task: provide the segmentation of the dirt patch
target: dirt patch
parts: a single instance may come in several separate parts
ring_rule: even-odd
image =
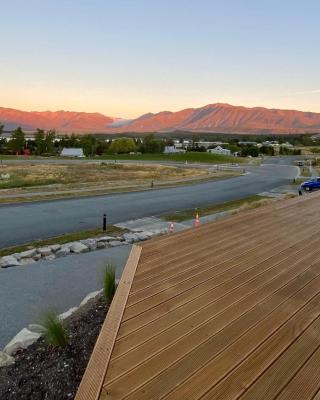
[[[101,296],[82,307],[78,312],[68,319],[67,324],[68,330],[70,334],[70,342],[68,346],[62,349],[49,347],[42,338],[33,345],[26,350],[19,351],[16,357],[16,361],[14,365],[0,369],[0,399],[5,400],[66,400],[74,399],[77,390],[91,354],[107,312],[107,307],[102,296]]]

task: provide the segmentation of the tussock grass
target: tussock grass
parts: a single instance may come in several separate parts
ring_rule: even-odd
[[[45,338],[46,342],[50,345],[57,347],[63,347],[67,346],[69,342],[69,338],[67,330],[62,322],[54,312],[50,311],[45,316],[43,321],[43,325],[46,329]]]
[[[107,304],[111,304],[113,298],[116,290],[115,269],[113,265],[109,264],[106,267],[103,279],[103,291],[105,299]]]

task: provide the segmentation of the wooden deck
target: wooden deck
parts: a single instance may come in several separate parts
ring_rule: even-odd
[[[169,400],[217,399],[266,400],[270,399],[289,400],[320,399],[320,193],[275,203],[270,206],[236,215],[226,219],[184,232],[155,239],[143,244],[141,254],[139,247],[135,246],[129,259],[118,290],[78,392],[76,400],[143,400],[164,399]]]

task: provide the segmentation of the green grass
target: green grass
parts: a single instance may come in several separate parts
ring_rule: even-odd
[[[203,216],[225,211],[241,208],[244,204],[249,205],[268,198],[263,196],[254,195],[252,196],[239,200],[235,200],[215,205],[205,207],[201,207],[196,209],[188,209],[180,211],[173,213],[161,215],[161,217],[168,221],[177,222],[182,222],[194,218],[197,211],[199,214],[199,216]]]
[[[115,267],[110,264],[108,264],[105,271],[103,281],[103,290],[105,299],[107,304],[111,304],[113,298],[116,290],[115,271]]]
[[[159,161],[188,162],[193,163],[197,162],[202,163],[211,163],[215,164],[232,163],[243,163],[247,161],[245,158],[236,157],[232,156],[219,155],[207,153],[195,152],[185,152],[187,153],[167,154],[160,153],[150,154],[135,154],[133,155],[127,154],[109,155],[107,154],[100,157],[100,159],[117,160],[122,160]]]
[[[44,336],[47,343],[55,347],[64,347],[68,345],[69,341],[68,333],[63,323],[54,312],[48,312],[45,316],[43,320],[43,325],[46,330],[45,336]]]
[[[68,242],[77,241],[82,239],[86,239],[90,237],[100,236],[111,235],[117,236],[126,231],[114,226],[107,226],[106,232],[102,232],[102,228],[98,228],[87,230],[81,231],[73,233],[69,233],[59,236],[53,237],[48,239],[40,240],[33,241],[25,244],[12,247],[5,248],[0,250],[0,257],[28,250],[29,249],[37,247],[42,247],[47,246],[53,244],[64,244]]]
[[[24,180],[20,178],[15,178],[11,179],[5,180],[0,180],[0,189],[7,189],[16,188],[31,187],[49,185],[56,184],[60,183],[60,181],[56,179],[50,179],[30,180]]]

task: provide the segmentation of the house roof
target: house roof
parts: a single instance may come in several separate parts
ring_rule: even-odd
[[[144,243],[142,247],[134,246],[126,266],[113,302],[78,391],[76,400],[113,400],[194,399],[209,400],[216,399],[267,400],[320,399],[320,193],[273,203],[265,207],[240,213],[229,218],[171,235],[167,235]]]
[[[68,156],[82,156],[84,155],[83,150],[82,148],[63,148],[61,155]]]

